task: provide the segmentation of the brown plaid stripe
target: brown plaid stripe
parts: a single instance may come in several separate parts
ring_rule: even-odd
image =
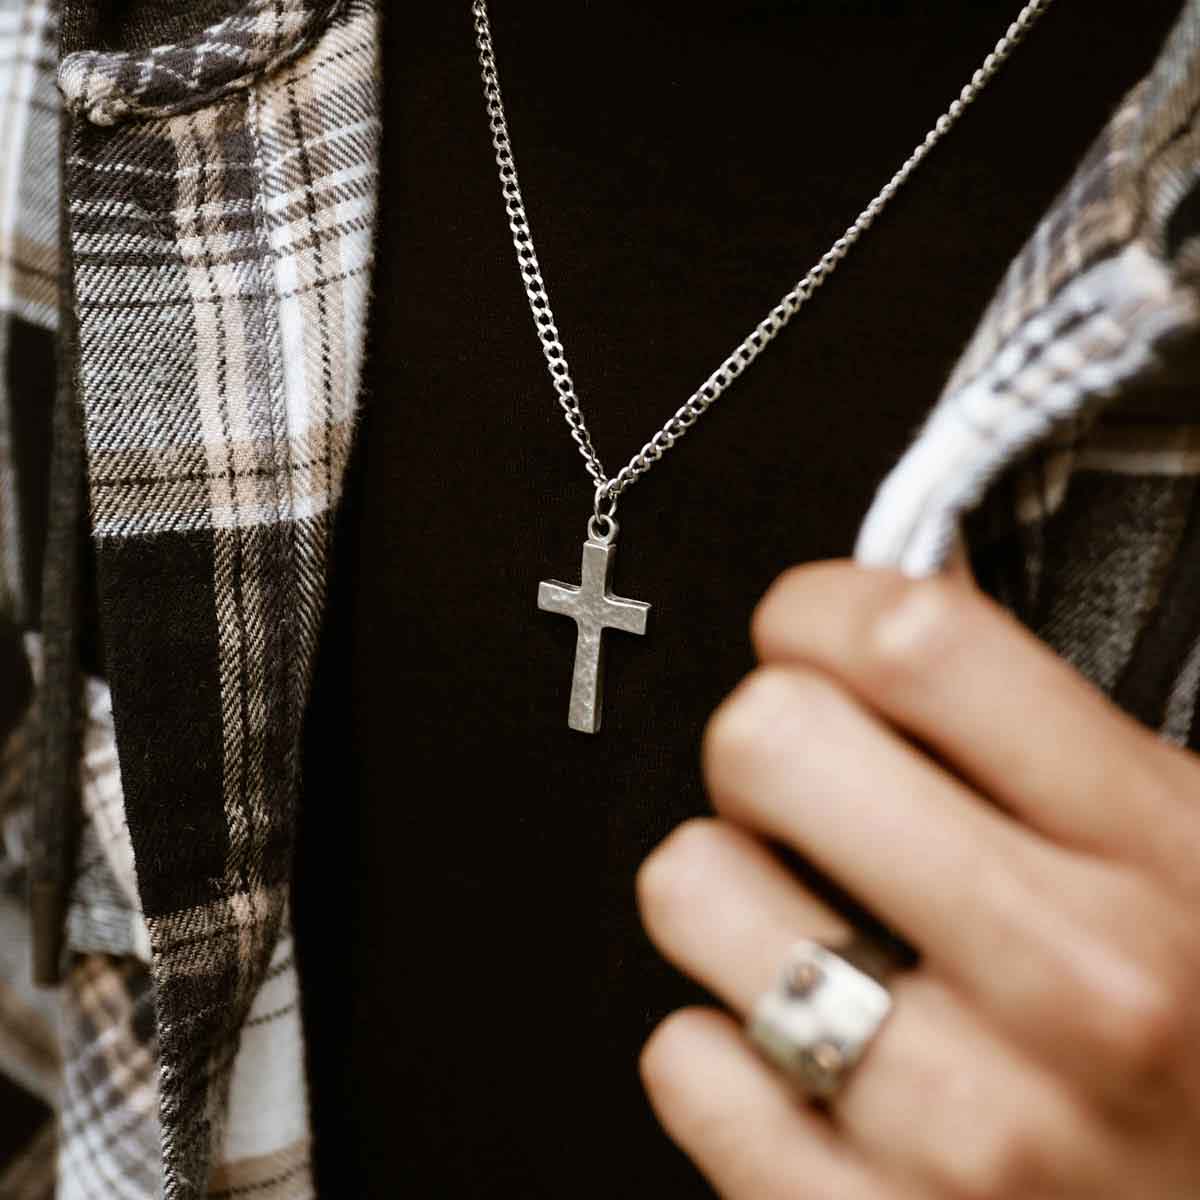
[[[299,1144],[279,1152],[241,1161],[234,1165],[218,1167],[212,1178],[209,1195],[210,1200],[293,1200],[296,1195],[296,1180],[309,1176],[310,1160],[307,1144]]]

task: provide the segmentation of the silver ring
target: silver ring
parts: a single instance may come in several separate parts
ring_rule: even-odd
[[[885,981],[894,966],[879,947],[858,936],[832,947],[807,939],[792,946],[774,987],[759,1000],[747,1024],[748,1036],[765,1058],[793,1082],[802,1094],[811,1099],[829,1099],[839,1091],[878,1034],[892,1009],[892,997]]]

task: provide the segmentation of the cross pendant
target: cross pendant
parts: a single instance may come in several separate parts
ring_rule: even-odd
[[[609,590],[615,553],[616,521],[604,517],[608,524],[602,537],[593,523],[589,523],[589,536],[582,547],[581,584],[577,587],[554,580],[540,582],[538,594],[538,609],[571,617],[577,624],[577,643],[568,719],[569,728],[586,733],[596,733],[601,726],[603,681],[602,633],[607,628],[641,635],[645,634],[650,604],[612,595]]]

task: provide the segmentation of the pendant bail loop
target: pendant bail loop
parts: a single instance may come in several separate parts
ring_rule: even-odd
[[[617,507],[618,497],[611,491],[612,480],[606,479],[597,484],[594,496],[594,515],[597,520],[604,518],[611,520],[615,515]]]
[[[588,535],[591,540],[604,545],[611,545],[616,539],[619,528],[618,524],[614,518],[602,513],[589,518],[587,525]]]

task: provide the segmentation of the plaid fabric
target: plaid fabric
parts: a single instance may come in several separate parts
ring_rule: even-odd
[[[68,942],[73,949],[118,956],[131,956],[148,963],[150,956],[149,938],[138,897],[136,870],[124,804],[109,688],[97,679],[85,680],[84,727],[80,768],[83,816],[83,828],[67,924]]]
[[[148,971],[135,960],[114,960],[101,955],[82,955],[75,960],[64,987],[62,1032],[64,1089],[58,1164],[60,1200],[144,1200],[160,1193],[160,1176],[153,996]]]
[[[91,509],[128,823],[152,951],[158,1041],[163,1195],[170,1198],[206,1195],[215,1158],[220,1191],[251,1187],[289,1198],[310,1195],[302,1049],[285,921],[299,735],[324,594],[330,519],[350,445],[364,336],[375,200],[378,82],[376,12],[366,0],[352,0],[330,15],[328,5],[256,4],[189,44],[141,57],[67,57],[60,77],[67,103],[91,119],[72,126],[67,180]],[[165,602],[177,616],[169,623],[152,619]],[[169,677],[172,695],[146,703]],[[246,1054],[271,1063],[242,1068]]]
[[[63,1078],[57,1170],[58,1200],[150,1200],[163,1194],[156,1010],[150,974],[140,961],[90,953],[76,957],[64,987],[61,1026]],[[304,1096],[298,988],[290,935],[282,936],[245,1022],[232,1070],[226,1137],[214,1153],[210,1173],[198,1193],[219,1200],[248,1196],[270,1200],[294,1200],[313,1196],[306,1109],[291,1098]]]
[[[17,768],[2,773],[9,785],[0,794],[4,841],[0,862],[0,1065],[9,1079],[58,1110],[58,1123],[50,1122],[7,1170],[12,1186],[34,1194],[48,1175],[60,1197],[147,1197],[157,1190],[143,1185],[157,1171],[158,1132],[154,1086],[154,1038],[148,965],[134,958],[116,959],[102,953],[110,949],[136,951],[147,942],[136,900],[128,835],[123,823],[108,689],[97,680],[88,680],[82,788],[88,821],[70,916],[71,946],[79,957],[57,994],[32,986],[30,925],[25,903],[29,844],[33,821],[24,771]],[[35,713],[31,711],[11,736],[1,763],[19,764]],[[31,634],[26,640],[35,675],[40,675],[40,640]]]
[[[58,1104],[60,1085],[60,1048],[56,1037],[60,998],[54,993],[34,988],[30,978],[29,921],[19,898],[23,882],[18,859],[8,849],[0,860],[0,1064],[8,1079],[49,1105]],[[6,824],[6,840],[12,836],[12,827]]]
[[[63,62],[59,80],[68,108],[96,124],[109,125],[135,116],[158,117],[198,108],[235,89],[244,88],[298,56],[320,36],[340,0],[251,0],[225,19],[185,39],[145,51],[120,54],[94,51],[79,51]]]
[[[28,818],[26,782],[32,741],[28,725],[27,657],[21,630],[34,619],[36,558],[30,543],[35,536],[23,498],[15,452],[19,424],[36,398],[15,394],[7,360],[17,323],[52,331],[57,321],[58,104],[54,84],[57,15],[47,0],[0,0],[0,834],[0,1070],[10,1104],[18,1096],[27,1107],[53,1109],[60,1095],[60,1050],[57,1039],[58,998],[33,988],[30,970],[30,931],[24,896],[26,878],[24,856]],[[1,1128],[7,1161],[0,1162],[0,1196],[17,1200],[48,1200],[54,1189],[56,1146],[54,1122],[49,1116],[23,1145]]]
[[[1200,617],[1194,602],[1200,553],[1197,333],[1200,329],[1200,123],[1200,2],[1188,1],[1156,67],[1127,97],[1012,266],[921,434],[882,487],[861,531],[857,554],[864,561],[926,574],[943,564],[970,509],[982,506],[966,526],[997,568],[990,584],[1032,628],[1135,715],[1175,742],[1200,745],[1195,709],[1200,672]]]
[[[21,811],[13,808],[11,793],[0,809],[6,814],[2,824],[5,845],[0,850],[0,1063],[8,1104],[17,1095],[25,1107],[43,1105],[47,1114],[39,1128],[25,1131],[32,1134],[29,1140],[15,1139],[2,1129],[4,1152],[0,1157],[0,1196],[8,1200],[49,1200],[54,1191],[56,1149],[55,1122],[51,1114],[61,1098],[61,1049],[58,1038],[59,996],[32,986],[30,925],[25,904],[25,873],[22,858],[22,822],[13,816]],[[0,1105],[7,1126],[12,1114]]]
[[[57,324],[58,224],[58,99],[54,83],[58,26],[54,7],[46,0],[0,0],[0,151],[0,362],[7,361],[11,324],[16,319],[51,330]],[[0,613],[7,611],[19,622],[29,621],[32,605],[27,578],[29,562],[23,554],[30,537],[23,534],[17,487],[18,469],[13,456],[14,412],[6,380],[0,377]]]
[[[311,1194],[302,1049],[286,919],[299,734],[321,615],[330,522],[351,440],[365,327],[376,187],[378,65],[375,6],[352,0],[342,5],[254,4],[188,43],[135,56],[74,55],[64,59],[60,80],[68,106],[86,119],[74,122],[66,162],[91,513],[127,819],[151,946],[157,1024],[163,1196],[184,1198],[248,1187],[291,1198]],[[165,603],[175,615],[170,623],[153,619]]]

